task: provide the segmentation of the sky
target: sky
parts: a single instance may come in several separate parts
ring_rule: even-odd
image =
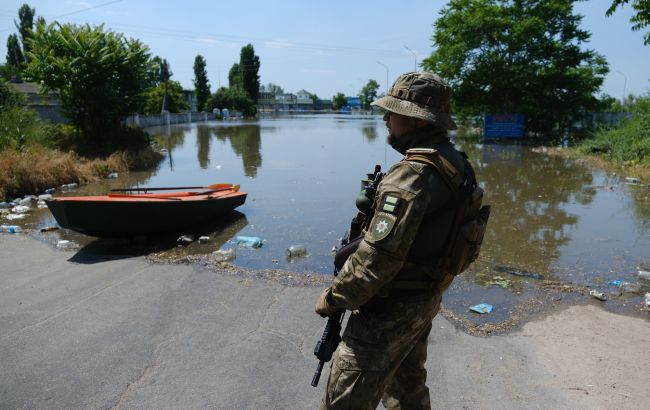
[[[95,25],[104,24],[105,28],[139,39],[150,48],[152,54],[167,59],[173,73],[172,79],[180,82],[187,89],[193,89],[193,62],[197,54],[204,56],[212,93],[220,86],[228,86],[228,70],[238,61],[241,48],[251,43],[262,64],[259,71],[261,84],[275,83],[292,94],[303,89],[326,100],[338,92],[355,96],[371,78],[380,84],[379,94],[383,93],[399,74],[411,71],[433,51],[434,23],[446,1],[404,0],[399,1],[365,0],[334,0],[324,1],[294,0],[195,1],[143,0],[32,0],[27,3],[49,23],[53,21]],[[626,5],[609,18],[604,14],[612,0],[591,0],[575,4],[575,11],[584,16],[582,28],[592,32],[591,41],[584,47],[596,50],[607,58],[610,68],[601,91],[619,99],[625,94],[645,95],[650,92],[650,46],[643,46],[643,32],[632,32],[629,19],[633,14],[632,8]],[[5,60],[7,36],[16,32],[17,11],[25,1],[0,0],[0,61]]]

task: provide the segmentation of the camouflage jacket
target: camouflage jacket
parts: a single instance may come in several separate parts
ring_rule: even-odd
[[[374,204],[374,216],[362,233],[364,237],[355,253],[351,255],[334,280],[331,301],[333,306],[354,310],[365,304],[375,295],[386,296],[396,282],[429,283],[433,289],[444,290],[448,283],[440,288],[437,284],[451,280],[444,273],[434,272],[432,266],[427,261],[439,256],[443,249],[450,230],[455,210],[449,189],[437,171],[430,166],[419,162],[402,160],[390,169],[379,185]],[[416,129],[413,147],[422,148],[434,148],[463,175],[463,159],[445,134],[430,127]]]

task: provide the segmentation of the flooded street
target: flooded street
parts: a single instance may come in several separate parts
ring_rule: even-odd
[[[456,280],[445,296],[445,308],[475,325],[503,322],[529,301],[604,303],[589,297],[589,290],[596,289],[608,294],[607,309],[638,314],[644,291],[650,291],[650,283],[637,279],[637,270],[650,268],[650,189],[645,185],[626,185],[625,175],[615,175],[591,168],[582,162],[549,155],[542,150],[520,145],[482,144],[458,145],[467,152],[487,193],[485,201],[493,207],[480,261]],[[200,233],[212,236],[209,244],[194,243],[182,248],[173,245],[166,252],[171,255],[208,254],[216,250],[236,247],[231,241],[237,236],[254,236],[264,240],[263,247],[255,249],[237,248],[234,264],[248,269],[272,269],[328,275],[332,272],[332,248],[338,244],[356,211],[355,199],[360,189],[360,180],[378,164],[385,170],[401,156],[385,144],[386,130],[380,116],[320,115],[264,119],[253,122],[215,122],[148,128],[167,156],[155,171],[132,174],[80,189],[73,194],[105,194],[110,188],[204,185],[216,183],[238,183],[248,195],[246,203],[227,217]],[[99,251],[107,242],[66,231],[42,234],[45,240],[55,243],[59,239],[68,239],[79,245],[79,252]],[[55,224],[48,210],[39,210],[24,222],[27,227],[38,228]],[[495,307],[491,314],[481,315],[468,312],[469,306],[487,302]],[[306,257],[288,258],[285,250],[293,245],[304,245],[308,251]],[[629,283],[619,287],[609,283],[616,280]]]

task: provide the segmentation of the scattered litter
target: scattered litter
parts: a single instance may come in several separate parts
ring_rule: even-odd
[[[307,254],[307,250],[305,246],[303,245],[291,245],[286,251],[286,256],[289,258],[304,256]]]
[[[635,283],[623,282],[620,288],[624,291],[622,292],[631,293],[639,293],[641,290],[641,286],[639,283]]]
[[[22,231],[22,229],[20,226],[14,225],[2,225],[0,226],[0,230],[1,232],[12,233],[18,233]]]
[[[486,285],[491,286],[497,286],[502,288],[507,289],[512,285],[512,280],[509,279],[501,276],[494,276],[491,280],[486,283]]]
[[[277,259],[272,259],[272,263],[277,264],[279,263],[279,260]]]
[[[535,279],[544,279],[543,275],[538,273],[512,268],[504,266],[500,266],[496,265],[493,269],[499,272],[506,273],[517,276],[527,277]]]
[[[53,199],[53,198],[52,194],[43,194],[38,196],[38,200],[41,201],[49,200]]]
[[[108,174],[106,178],[109,179],[114,179],[118,178],[118,173],[114,172],[109,174]]]
[[[183,235],[177,239],[177,242],[181,244],[182,245],[186,245],[194,241],[194,236],[192,235]]]
[[[333,246],[330,252],[332,254],[336,254],[336,253],[338,250],[336,246]]]
[[[56,188],[49,188],[49,189],[44,190],[45,194],[54,194],[52,193],[56,192]]]
[[[236,253],[235,248],[228,248],[230,249],[218,250],[212,253],[214,259],[218,262],[224,262],[234,260],[236,256]]]
[[[31,204],[32,200],[32,198],[30,197],[26,197],[17,201],[20,206],[26,206],[28,209]]]
[[[483,303],[470,307],[470,310],[477,313],[482,314],[490,313],[493,309],[493,306],[489,304],[486,303]]]
[[[166,148],[162,148],[161,150],[160,148],[160,153],[164,154],[168,153],[168,150]]]
[[[63,184],[61,187],[62,190],[73,190],[78,188],[78,184],[76,183],[72,183],[68,184]]]
[[[49,227],[44,227],[40,229],[40,232],[48,232],[55,231],[59,229],[57,226],[47,226]]]
[[[73,243],[71,241],[67,240],[59,240],[56,246],[59,248],[66,248],[70,247]]]
[[[18,214],[23,214],[29,212],[30,208],[30,206],[24,205],[19,205],[12,208],[12,212]]]
[[[650,308],[650,293],[646,293],[645,295],[645,299],[644,301],[645,307]]]
[[[610,285],[618,287],[621,287],[624,282],[621,280],[614,280],[607,283]]]
[[[626,177],[625,179],[626,183],[631,184],[640,184],[641,182],[641,180],[639,178],[635,177]]]
[[[0,202],[0,209],[8,209],[10,207],[9,203],[5,202]]]
[[[10,214],[6,215],[6,219],[11,220],[16,220],[25,218],[27,215],[26,213],[22,213],[20,214]]]
[[[40,199],[37,203],[37,208],[42,209],[47,208],[47,205],[45,201],[41,200]]]
[[[638,278],[641,279],[650,281],[650,271],[640,270],[638,270],[637,275]]]
[[[234,241],[237,245],[241,247],[254,248],[258,248],[262,246],[263,245],[263,241],[261,238],[257,237],[241,236],[237,236]]]
[[[208,236],[200,236],[198,240],[199,243],[202,244],[209,243],[210,241],[210,237]]]
[[[604,301],[608,300],[608,297],[602,292],[595,290],[591,290],[589,294],[593,297],[599,300]]]

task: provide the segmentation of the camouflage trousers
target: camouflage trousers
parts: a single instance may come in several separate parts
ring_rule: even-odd
[[[334,354],[326,389],[321,401],[320,409],[370,410],[376,408],[381,400],[384,406],[390,410],[405,409],[430,409],[429,391],[426,385],[426,371],[424,367],[427,355],[428,336],[432,326],[431,322],[440,309],[440,294],[429,295],[424,297],[403,299],[385,298],[373,298],[372,302],[358,311],[353,312],[349,319],[341,342]]]

